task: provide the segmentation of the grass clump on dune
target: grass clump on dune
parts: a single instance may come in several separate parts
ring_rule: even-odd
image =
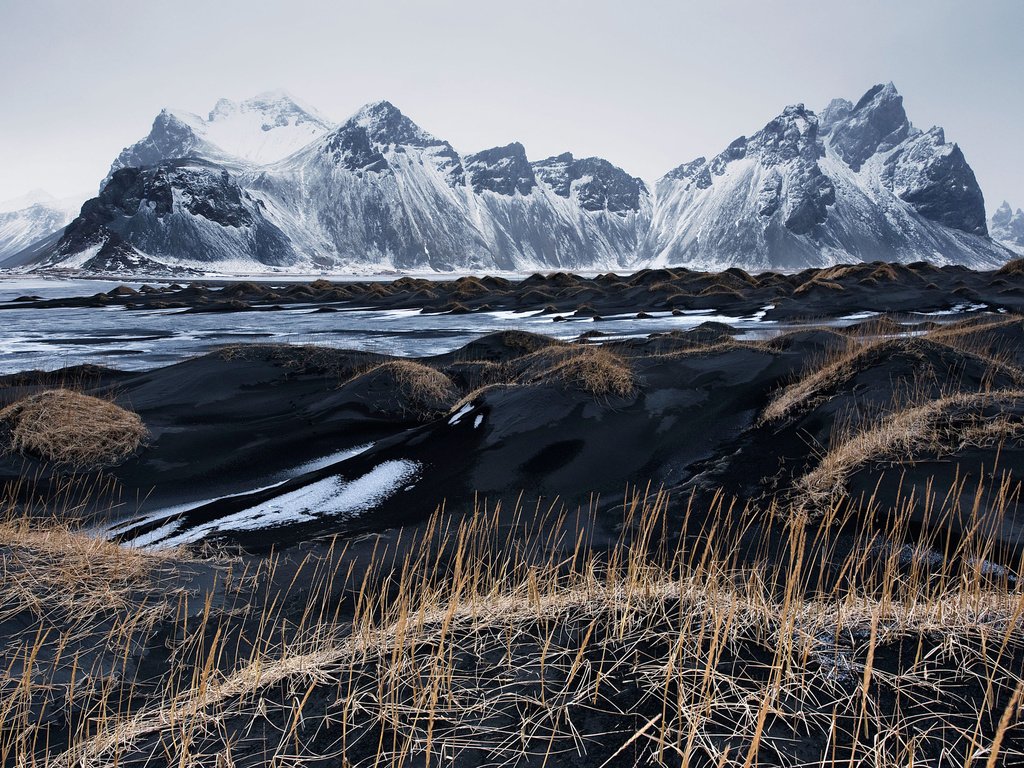
[[[355,377],[350,383],[359,381],[370,386],[373,390],[382,392],[389,403],[398,412],[426,421],[446,414],[459,397],[458,389],[447,375],[427,365],[411,361],[395,360],[378,365]]]
[[[555,347],[539,350],[514,362],[512,375],[516,383],[529,384],[548,382],[557,382],[569,388],[585,392],[595,397],[629,397],[636,391],[637,381],[633,370],[624,359],[606,347]]]
[[[1024,435],[1024,421],[1020,417],[1004,413],[994,416],[989,412],[994,408],[1001,412],[1024,399],[1024,391],[1001,391],[992,393],[960,393],[934,400],[890,414],[871,426],[837,441],[824,455],[816,467],[796,483],[799,510],[829,506],[842,493],[846,480],[858,469],[872,462],[885,461],[910,461],[914,455],[923,452],[938,456],[950,454],[969,446],[988,446]]]
[[[934,336],[885,338],[869,337],[847,350],[839,351],[828,356],[821,362],[812,366],[794,382],[777,393],[762,412],[761,423],[781,420],[794,414],[808,410],[829,397],[829,393],[867,368],[897,355],[904,355],[917,361],[921,369],[929,366],[929,356],[956,355],[963,362],[976,362],[987,368],[989,376],[1001,375],[1024,385],[1024,372],[978,344],[974,350],[950,343],[948,337],[939,333]]]
[[[112,402],[65,389],[54,389],[29,396],[0,411],[0,423],[7,429],[5,450],[21,453],[48,461],[79,467],[99,467],[116,465],[137,452],[149,432],[138,415]]]

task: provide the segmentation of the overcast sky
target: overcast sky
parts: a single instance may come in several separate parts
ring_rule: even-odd
[[[818,110],[835,95],[856,100],[871,84],[892,80],[904,96],[910,119],[920,128],[943,125],[948,139],[959,143],[979,177],[990,212],[1004,198],[1024,208],[1024,2],[1020,0],[691,0],[580,2],[561,0],[375,2],[224,0],[0,0],[0,200],[40,187],[60,196],[93,190],[120,149],[145,135],[159,108],[172,105],[205,115],[220,96],[238,99],[281,87],[339,121],[366,102],[388,98],[425,129],[467,152],[519,140],[534,160],[563,151],[602,156],[649,181],[695,156],[716,154],[737,136],[758,130],[787,104],[803,102]]]

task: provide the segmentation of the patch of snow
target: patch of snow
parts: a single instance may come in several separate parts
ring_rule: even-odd
[[[388,460],[353,481],[332,477],[317,481],[258,505],[194,527],[156,543],[160,547],[172,547],[195,542],[217,532],[254,530],[313,521],[325,517],[350,518],[377,506],[418,476],[422,466],[418,462],[407,460]]]
[[[472,411],[474,406],[471,404],[466,404],[461,408],[449,419],[448,424],[450,425],[454,425],[458,424],[462,417]]]

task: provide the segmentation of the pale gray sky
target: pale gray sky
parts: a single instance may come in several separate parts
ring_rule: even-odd
[[[787,104],[801,101],[818,110],[835,95],[855,99],[875,82],[894,81],[916,126],[941,125],[962,146],[982,185],[990,212],[1004,198],[1024,208],[1024,2],[1020,0],[631,0],[619,2],[553,0],[396,2],[220,0],[0,0],[0,200],[40,186],[59,196],[94,189],[121,148],[144,136],[159,108],[169,105],[205,114],[220,96],[238,99],[282,87],[339,121],[369,100],[389,99],[427,130],[467,152],[519,140],[535,160],[562,151],[602,156],[649,181],[694,156],[716,154],[738,135],[755,132]]]

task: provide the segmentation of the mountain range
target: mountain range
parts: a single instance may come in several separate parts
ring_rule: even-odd
[[[177,110],[162,110],[147,135],[115,158],[97,196],[87,201],[71,222],[42,213],[0,214],[0,268],[155,274],[184,270],[246,273],[275,271],[308,272],[593,270],[650,266],[685,266],[706,269],[788,270],[876,260],[996,267],[1024,248],[1024,216],[1004,205],[995,216],[990,237],[982,191],[960,148],[937,127],[924,131],[913,126],[892,83],[871,88],[856,103],[836,98],[818,114],[801,104],[789,106],[754,134],[733,140],[719,155],[685,162],[650,186],[604,159],[563,154],[533,161],[519,142],[466,155],[420,127],[387,100],[368,104],[338,126],[284,93],[268,93],[243,102],[219,101],[206,117]]]

